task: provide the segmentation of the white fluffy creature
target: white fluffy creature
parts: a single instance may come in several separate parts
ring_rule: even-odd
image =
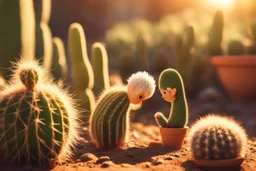
[[[132,74],[128,80],[127,91],[130,103],[135,104],[139,104],[143,101],[151,97],[154,93],[156,85],[155,82],[154,78],[146,72],[144,71],[142,72],[138,72],[134,74]]]

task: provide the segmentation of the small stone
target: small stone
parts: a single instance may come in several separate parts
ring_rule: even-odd
[[[96,164],[101,164],[107,161],[110,161],[110,158],[107,156],[103,156],[99,158],[96,162]]]
[[[106,161],[104,162],[103,162],[101,166],[103,168],[105,168],[116,165],[111,161]]]
[[[163,159],[167,160],[173,160],[173,158],[171,157],[167,157]]]
[[[151,142],[150,142],[148,146],[149,148],[158,147],[162,147],[163,144],[161,142],[157,141],[153,141]]]
[[[125,168],[129,168],[133,166],[127,163],[123,163],[122,165],[121,163],[121,167]]]
[[[148,162],[146,162],[145,166],[146,168],[150,168],[150,163]]]
[[[153,165],[157,165],[162,164],[165,162],[161,159],[158,158],[152,162]]]
[[[97,160],[98,159],[94,154],[90,153],[86,153],[84,154],[80,157],[80,161],[83,162],[85,162],[93,160]]]

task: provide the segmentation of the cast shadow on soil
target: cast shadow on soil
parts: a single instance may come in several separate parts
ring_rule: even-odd
[[[195,171],[193,170],[202,171],[238,171],[245,170],[242,167],[242,166],[233,167],[229,168],[204,168],[197,165],[195,163],[193,160],[188,160],[184,162],[180,165],[184,168],[185,168],[185,171]]]

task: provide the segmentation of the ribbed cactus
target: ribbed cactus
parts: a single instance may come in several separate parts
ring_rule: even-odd
[[[245,154],[245,150],[247,141],[247,136],[244,129],[237,123],[233,120],[228,118],[216,115],[209,115],[204,117],[199,120],[192,126],[188,135],[189,144],[193,158],[203,160],[217,160],[232,159],[240,157]]]
[[[54,38],[53,39],[53,49],[52,60],[51,69],[51,73],[56,80],[57,81],[62,80],[62,81],[66,78],[67,72],[67,68],[65,52],[64,45],[61,39],[56,37]]]
[[[36,59],[38,59],[42,62],[43,62],[46,69],[50,70],[51,66],[52,58],[52,37],[50,29],[48,25],[51,13],[51,0],[32,0],[34,1],[34,5],[36,24],[36,44],[35,55]]]
[[[92,45],[92,51],[91,60],[92,66],[94,73],[95,77],[94,78],[94,83],[93,92],[97,95],[99,95],[104,89],[108,89],[110,86],[109,76],[108,67],[108,58],[106,50],[103,44],[97,42]]]
[[[81,25],[77,23],[73,23],[69,28],[68,39],[68,47],[70,62],[71,71],[72,83],[72,87],[76,92],[77,98],[83,100],[80,103],[81,107],[85,108],[86,110],[90,111],[94,108],[94,104],[95,102],[93,93],[91,91],[94,85],[94,76],[92,67],[90,63],[87,55],[86,42],[84,31]],[[86,117],[85,120],[86,122]]]
[[[134,74],[128,79],[128,83],[127,90],[123,87],[112,87],[104,91],[104,92],[100,97],[96,105],[95,109],[92,113],[90,119],[90,130],[91,136],[95,143],[98,148],[115,148],[124,146],[127,141],[127,137],[129,129],[129,109],[130,103],[134,104],[138,104],[145,100],[149,98],[153,95],[155,88],[155,82],[153,78],[145,72],[139,72]]]
[[[242,42],[241,42],[237,40],[232,40],[234,41],[230,41],[228,45],[228,54],[231,55],[244,55],[245,53],[245,47]]]
[[[33,61],[23,61],[18,64],[11,82],[4,90],[0,91],[0,153],[2,154],[1,161],[20,163],[33,163],[35,162],[41,165],[53,159],[60,162],[70,157],[71,153],[71,148],[77,140],[77,111],[74,109],[72,100],[67,93],[56,86],[52,85],[49,81],[45,79],[43,70]]]
[[[35,48],[35,21],[34,17],[33,4],[32,0],[0,0],[0,21],[1,25],[0,30],[0,75],[6,79],[9,74],[9,70],[7,69],[11,67],[11,62],[15,62],[18,57],[22,56],[25,58],[31,58],[34,56]]]
[[[224,54],[221,46],[223,36],[224,20],[223,12],[219,10],[215,14],[213,22],[209,35],[209,40],[208,44],[209,52],[211,56],[220,55]]]
[[[188,109],[187,104],[184,87],[182,78],[178,72],[175,70],[170,68],[165,70],[161,73],[161,74],[159,78],[159,88],[163,98],[167,101],[172,103],[170,114],[168,120],[162,113],[158,112],[155,114],[155,118],[160,127],[177,128],[182,128],[186,126],[188,119]]]

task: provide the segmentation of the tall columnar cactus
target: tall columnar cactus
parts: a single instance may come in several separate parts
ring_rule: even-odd
[[[108,58],[106,50],[103,44],[97,42],[92,45],[92,51],[91,60],[92,66],[94,73],[95,77],[94,78],[95,85],[94,83],[93,92],[97,95],[99,95],[104,89],[108,89],[110,86],[109,76],[108,67]]]
[[[145,37],[142,35],[140,35],[137,40],[136,45],[136,49],[138,60],[138,66],[139,64],[138,68],[141,70],[147,71],[148,69],[147,51],[148,51],[147,43]]]
[[[217,160],[232,159],[240,157],[245,154],[245,150],[247,141],[247,136],[244,129],[237,123],[233,120],[221,116],[215,115],[209,115],[204,117],[199,120],[192,126],[188,135],[189,144],[193,158],[203,160]]]
[[[9,74],[9,70],[7,68],[11,68],[11,62],[15,62],[18,57],[22,56],[25,58],[31,58],[34,56],[35,40],[35,21],[34,17],[33,4],[32,0],[0,0],[0,21],[1,25],[0,30],[0,74],[6,79]]]
[[[189,73],[189,69],[192,62],[193,53],[194,47],[194,41],[195,43],[194,36],[194,30],[193,26],[187,26],[184,35],[178,36],[176,38],[175,45],[176,57],[177,65],[177,69],[181,75],[184,79],[185,84],[187,84],[187,78]]]
[[[170,113],[168,120],[162,113],[158,112],[155,115],[156,122],[162,127],[175,128],[182,128],[186,126],[188,119],[188,109],[187,104],[184,87],[182,78],[179,73],[175,70],[170,68],[171,69],[167,69],[162,72],[159,78],[159,88],[163,98],[167,101],[172,103],[172,105]]]
[[[98,101],[95,109],[92,114],[90,118],[90,130],[91,136],[96,144],[97,148],[113,148],[120,147],[124,146],[126,142],[129,129],[129,109],[130,103],[135,104],[140,104],[144,100],[148,99],[153,95],[155,88],[155,82],[153,78],[145,72],[139,72],[134,74],[128,79],[128,83],[127,90],[123,87],[112,87],[104,91],[104,92],[100,97]]]
[[[43,62],[46,69],[50,70],[51,66],[52,59],[52,37],[50,29],[48,25],[51,13],[51,0],[32,0],[34,1],[34,5],[36,24],[36,44],[35,55],[36,59],[38,59],[42,62]]]
[[[68,39],[68,47],[70,62],[72,81],[72,86],[73,88],[76,92],[77,98],[82,100],[80,106],[90,111],[94,108],[94,104],[95,102],[93,92],[91,91],[94,85],[94,76],[92,67],[90,63],[87,55],[86,42],[84,31],[81,25],[77,23],[73,23],[69,28]]]
[[[223,53],[222,47],[221,46],[223,34],[224,22],[223,12],[219,10],[220,11],[217,11],[214,17],[213,23],[209,34],[209,40],[208,44],[209,52],[211,56],[218,55],[222,55]]]
[[[49,81],[45,79],[43,70],[33,61],[23,61],[18,64],[11,82],[4,90],[0,91],[0,152],[2,155],[2,159],[7,162],[16,162],[21,163],[25,160],[26,163],[32,163],[36,162],[40,165],[46,163],[50,160],[54,159],[61,162],[71,156],[71,148],[77,140],[77,111],[74,109],[72,100],[67,93],[56,86],[52,85]]]
[[[245,47],[243,43],[237,40],[232,40],[234,41],[230,41],[228,45],[228,54],[231,55],[241,55],[245,54]]]
[[[53,49],[52,60],[51,69],[51,73],[56,80],[64,80],[66,78],[67,72],[67,68],[65,52],[64,45],[61,39],[56,37],[54,38],[53,39]]]

